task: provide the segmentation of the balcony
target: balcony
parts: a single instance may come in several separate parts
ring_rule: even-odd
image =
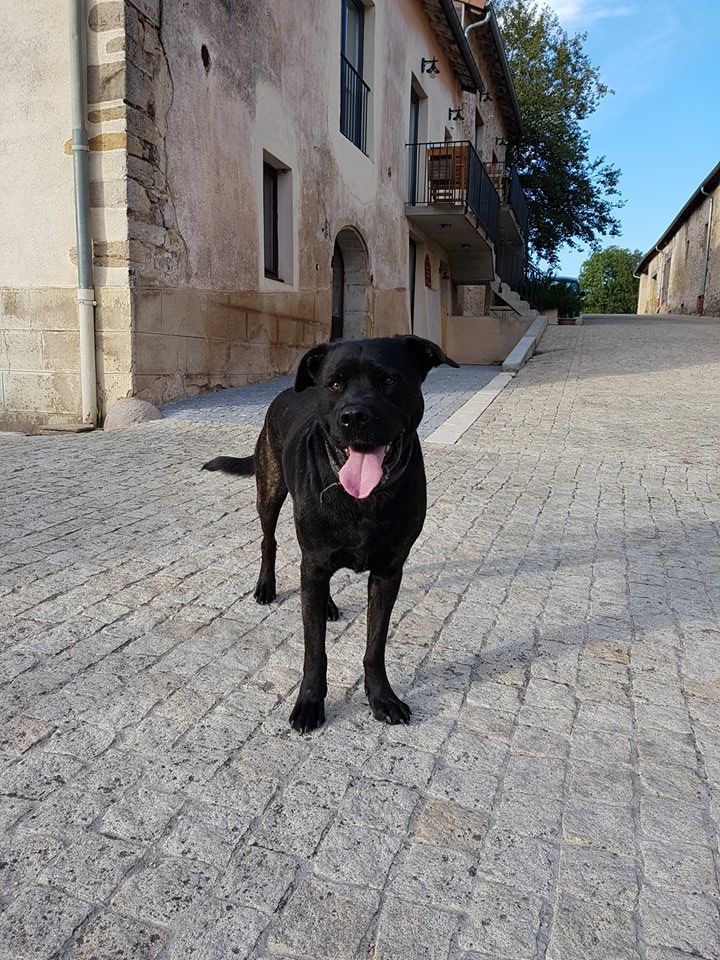
[[[340,132],[357,146],[363,153],[367,154],[368,101],[370,89],[346,57],[341,55],[341,92],[340,115]]]
[[[408,168],[408,197],[406,205],[406,216],[447,251],[452,276],[456,283],[467,284],[485,283],[494,279],[493,247],[499,236],[500,197],[470,141],[427,142],[407,144]]]
[[[499,219],[499,229],[501,238],[515,246],[524,246],[528,233],[528,212],[527,203],[518,173],[514,167],[506,163],[499,162],[487,164],[488,173],[495,187],[501,198],[501,205]]]

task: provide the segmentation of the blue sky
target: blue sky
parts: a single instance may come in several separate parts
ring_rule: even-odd
[[[593,155],[602,154],[622,171],[620,186],[626,204],[619,212],[623,236],[605,242],[648,251],[707,174],[720,160],[720,0],[547,0],[569,32],[588,32],[586,50],[615,94],[607,97],[587,123]],[[559,273],[576,276],[588,253],[563,249]]]

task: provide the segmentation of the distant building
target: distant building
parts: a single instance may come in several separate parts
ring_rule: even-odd
[[[690,314],[720,316],[720,164],[718,164],[693,194],[652,249],[647,252],[636,268],[636,273],[640,278],[638,314]]]
[[[0,30],[6,41],[0,71],[4,188],[0,197],[0,425],[26,427],[91,421],[119,396],[136,395],[158,403],[222,386],[240,385],[289,371],[309,345],[331,338],[415,332],[442,341],[447,318],[457,315],[511,314],[520,321],[518,297],[503,306],[503,296],[523,288],[528,211],[517,174],[505,161],[508,146],[522,134],[520,113],[494,12],[480,0],[330,0],[184,3],[179,0],[88,1],[79,20],[86,54],[90,224],[94,276],[79,300],[94,305],[94,363],[89,393],[78,328],[67,6],[42,0],[5,0],[0,6]]]

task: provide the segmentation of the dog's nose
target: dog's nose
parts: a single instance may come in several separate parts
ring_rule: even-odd
[[[368,409],[359,405],[352,405],[345,407],[340,415],[339,420],[341,427],[346,430],[358,429],[366,425],[371,420],[371,415]]]

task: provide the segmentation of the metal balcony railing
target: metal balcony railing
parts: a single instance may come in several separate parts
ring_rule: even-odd
[[[367,137],[368,103],[370,88],[345,56],[341,54],[341,92],[340,115],[340,132],[354,143],[363,153],[367,154]]]
[[[528,230],[528,210],[527,203],[517,170],[511,165],[501,162],[487,164],[488,173],[503,202],[509,205],[522,236],[527,240]]]
[[[522,252],[501,241],[496,248],[496,272],[500,279],[516,292],[520,292],[520,287],[525,277],[525,258]]]
[[[518,293],[532,306],[537,307],[540,301],[542,292],[547,283],[547,278],[527,257],[524,251],[517,250],[503,240],[496,247],[496,272],[502,282],[507,284],[512,290]]]
[[[481,226],[492,241],[497,242],[500,198],[473,146],[469,141],[445,141],[407,144],[408,156],[408,203],[420,206],[456,207],[475,216],[477,226]]]

